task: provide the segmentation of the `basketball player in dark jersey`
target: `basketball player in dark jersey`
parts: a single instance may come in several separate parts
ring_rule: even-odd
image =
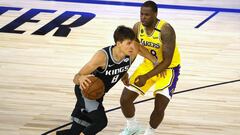
[[[77,102],[74,109],[72,113],[72,117],[73,123],[71,129],[66,130],[57,132],[57,135],[94,135],[99,132],[106,127],[108,123],[104,108],[102,104],[103,100],[103,96],[99,99],[95,100],[90,100],[83,96],[80,90],[88,87],[91,82],[87,77],[93,75],[100,78],[104,82],[105,86],[105,94],[121,79],[125,85],[128,85],[128,76],[127,72],[130,66],[138,54],[139,54],[147,58],[153,62],[156,62],[156,59],[146,50],[135,44],[135,35],[132,29],[124,26],[119,26],[114,33],[114,37],[115,45],[106,47],[96,52],[89,62],[85,65],[83,67],[75,76],[73,81],[76,85],[75,86],[75,94],[77,98]]]

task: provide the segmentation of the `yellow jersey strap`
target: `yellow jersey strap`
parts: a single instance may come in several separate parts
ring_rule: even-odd
[[[167,23],[165,20],[159,20],[157,27],[157,29],[161,30],[163,26],[163,25]]]

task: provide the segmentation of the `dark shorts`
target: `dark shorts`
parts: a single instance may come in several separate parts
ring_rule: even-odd
[[[103,98],[98,100],[89,100],[84,97],[83,96],[81,93],[81,88],[80,90],[79,85],[76,85],[75,88],[75,94],[77,98],[77,101],[74,109],[71,116],[80,120],[82,120],[88,123],[89,123],[82,132],[86,135],[93,135],[99,132],[104,128],[106,127],[107,123],[107,118],[104,107],[103,108],[102,102]]]

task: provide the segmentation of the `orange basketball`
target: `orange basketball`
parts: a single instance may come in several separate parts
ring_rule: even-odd
[[[84,96],[85,97],[91,100],[95,100],[100,98],[104,95],[105,89],[105,87],[103,81],[97,77],[93,76],[90,76],[87,78],[91,80],[91,84],[87,88],[82,90],[82,92]]]

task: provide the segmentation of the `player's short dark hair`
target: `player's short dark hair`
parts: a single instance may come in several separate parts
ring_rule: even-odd
[[[120,27],[119,25],[115,31],[114,30],[114,35],[113,35],[115,43],[118,41],[122,42],[123,41],[127,39],[133,40],[135,39],[135,35],[134,31],[130,28],[126,27],[122,25]]]
[[[147,1],[143,3],[142,7],[150,7],[151,8],[153,12],[158,12],[158,8],[156,3],[152,1]]]

